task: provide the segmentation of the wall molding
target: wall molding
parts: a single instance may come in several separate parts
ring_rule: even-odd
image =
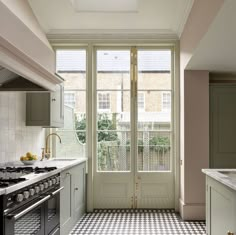
[[[205,203],[183,203],[185,202],[181,199],[179,199],[180,213],[181,216],[183,220],[205,220]]]

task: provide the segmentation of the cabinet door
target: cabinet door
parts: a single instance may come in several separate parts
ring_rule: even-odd
[[[72,169],[72,173],[73,177],[72,179],[73,183],[73,196],[72,194],[73,200],[73,211],[75,219],[77,220],[84,214],[85,210],[85,187],[85,173],[86,167],[85,169],[85,164],[80,164]]]
[[[208,178],[207,183],[208,181],[208,185],[207,194],[208,192],[207,208],[208,212],[207,213],[207,231],[209,235],[227,235],[228,231],[235,232],[235,192],[233,192],[227,187],[218,182],[215,181]]]
[[[50,105],[49,101],[50,97],[50,93],[29,93],[27,94],[26,95],[26,126],[48,126],[50,121]]]
[[[51,126],[59,127],[63,127],[64,121],[64,89],[62,84],[60,84],[56,86],[56,91],[51,93],[51,101],[50,99],[51,107]]]
[[[211,168],[236,168],[236,146],[235,142],[236,136],[236,108],[236,86],[231,84],[229,85],[211,85],[210,90],[210,164]]]
[[[64,186],[64,189],[61,191],[60,196],[60,220],[61,230],[61,234],[68,234],[71,228],[72,216],[72,176],[70,172],[71,171],[65,171],[61,173],[61,186]]]

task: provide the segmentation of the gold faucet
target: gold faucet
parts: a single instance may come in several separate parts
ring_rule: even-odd
[[[50,153],[51,155],[50,148],[48,147],[49,145],[49,137],[54,135],[58,137],[60,142],[61,143],[62,143],[61,138],[58,134],[54,133],[50,133],[52,134],[47,135],[46,140],[46,147],[44,148],[42,148],[42,155],[41,162],[44,158],[49,159],[50,157]]]

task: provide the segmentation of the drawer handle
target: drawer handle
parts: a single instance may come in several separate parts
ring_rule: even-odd
[[[234,235],[234,233],[229,231],[228,231],[227,235]]]
[[[75,189],[77,192],[79,190],[77,186]]]

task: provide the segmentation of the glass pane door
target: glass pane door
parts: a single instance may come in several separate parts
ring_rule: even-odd
[[[130,138],[130,52],[127,50],[98,50],[97,53],[97,168],[98,172],[107,171],[117,172],[122,171],[131,171]]]
[[[96,97],[94,97],[96,101],[96,121],[96,146],[94,174],[94,208],[129,208],[133,207],[133,186],[134,168],[133,158],[131,158],[131,135],[130,112],[131,101],[130,92],[131,88],[130,81],[130,49],[98,49],[96,52]]]
[[[171,110],[172,104],[171,67],[171,50],[139,50],[137,55],[138,61],[138,81],[137,79],[138,87],[137,95],[138,127],[138,154],[137,158],[138,166],[138,171],[167,171],[171,170]]]
[[[147,49],[137,49],[137,75],[135,80],[137,89],[136,92],[136,101],[137,119],[136,134],[137,138],[136,143],[136,162],[137,166],[135,174],[135,198],[137,208],[174,208],[174,173],[172,169],[173,156],[172,151],[172,90],[171,49],[155,49],[151,50]]]

